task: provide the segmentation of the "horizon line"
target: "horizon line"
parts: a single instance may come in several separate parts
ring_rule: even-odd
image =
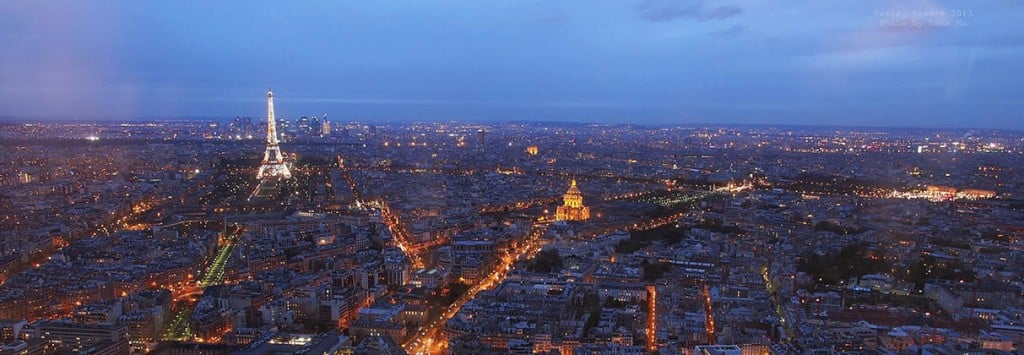
[[[930,130],[979,130],[1024,132],[1024,128],[961,126],[956,125],[940,126],[923,126],[862,124],[820,123],[779,123],[699,122],[676,123],[660,122],[647,123],[625,122],[607,122],[541,119],[535,120],[522,119],[516,120],[477,120],[456,118],[443,120],[401,119],[351,119],[330,121],[339,124],[351,124],[355,123],[393,125],[453,123],[474,124],[534,124],[618,126],[631,126],[641,128],[689,128],[712,127],[750,127],[773,128],[823,128],[903,130],[911,129]],[[239,115],[232,117],[213,116],[209,117],[196,116],[186,117],[144,118],[118,119],[119,118],[100,119],[59,118],[45,120],[33,119],[23,116],[8,116],[0,115],[0,124],[106,124],[148,122],[183,122],[212,123],[229,122],[235,118],[252,117]]]

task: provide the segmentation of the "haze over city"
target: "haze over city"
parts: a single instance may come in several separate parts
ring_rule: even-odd
[[[383,121],[551,121],[671,124],[832,124],[848,126],[911,126],[1021,129],[1024,49],[1019,23],[1024,22],[1024,4],[1017,1],[906,1],[807,2],[642,0],[579,4],[573,1],[418,1],[403,3],[320,1],[295,5],[271,2],[222,2],[208,3],[99,1],[95,2],[15,1],[0,3],[0,34],[6,46],[0,53],[0,115],[7,120],[222,118],[255,115],[260,89],[271,85],[283,93],[278,100],[290,103],[279,114],[285,118],[308,112],[327,112],[340,119]]]

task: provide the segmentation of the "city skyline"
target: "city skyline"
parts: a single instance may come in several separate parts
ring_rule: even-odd
[[[426,123],[400,125],[330,122],[315,118],[293,122],[239,117],[224,125],[207,122],[7,124],[0,135],[0,301],[0,342],[17,354],[94,353],[196,354],[210,348],[234,355],[282,351],[312,354],[503,354],[514,353],[745,354],[968,352],[1001,355],[1021,349],[1022,262],[1024,186],[1019,170],[1024,144],[1020,132],[946,129],[851,129],[679,127],[663,128],[621,125]],[[276,118],[275,93],[266,92],[266,118]]]
[[[45,2],[3,4],[1,32],[8,41],[0,74],[0,118],[21,121],[258,117],[258,89],[270,84],[288,94],[278,99],[289,107],[278,115],[292,119],[308,112],[329,112],[336,121],[408,122],[457,120],[467,122],[546,121],[594,123],[640,123],[656,125],[742,124],[992,128],[1020,130],[1021,74],[1015,64],[1022,60],[1021,42],[1012,25],[1020,20],[1019,2],[976,3],[919,1],[901,4],[874,2],[851,4],[766,4],[748,1],[721,4],[665,0],[592,5],[584,8],[567,3],[509,3],[484,6],[466,2],[416,3],[398,7],[369,4],[315,3],[304,6],[209,4],[203,9],[172,3],[127,4],[121,3],[60,4]]]

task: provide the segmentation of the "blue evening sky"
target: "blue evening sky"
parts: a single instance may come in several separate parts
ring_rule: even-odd
[[[587,1],[527,0],[503,1],[13,1],[0,3],[0,116],[36,119],[113,119],[263,116],[265,87],[274,86],[279,117],[329,113],[333,121],[363,120],[400,121],[462,120],[469,121],[543,120],[584,122],[794,124],[1024,128],[1024,0],[948,1],[780,1],[758,0],[712,1],[660,0]]]

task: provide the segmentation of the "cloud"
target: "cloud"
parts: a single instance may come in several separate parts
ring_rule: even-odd
[[[725,29],[709,33],[709,37],[710,36],[714,38],[719,38],[723,39],[736,37],[746,31],[746,26],[737,24]]]
[[[723,20],[738,15],[744,11],[739,7],[730,5],[706,7],[703,2],[700,1],[687,4],[680,0],[645,0],[637,5],[644,19],[654,22],[664,22],[676,19],[688,19],[700,21]]]

